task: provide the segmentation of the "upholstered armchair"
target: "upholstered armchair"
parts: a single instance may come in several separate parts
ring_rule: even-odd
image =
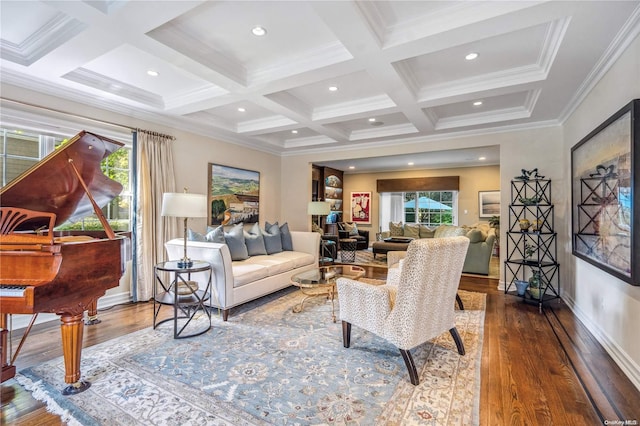
[[[419,377],[410,350],[423,343],[448,331],[454,340],[459,354],[465,355],[464,346],[455,326],[455,299],[469,242],[467,237],[452,237],[436,239],[422,239],[411,241],[396,283],[391,282],[378,286],[343,278],[337,279],[337,285],[343,334],[343,344],[346,349],[350,347],[352,325],[362,328],[383,338],[398,347],[408,370],[411,384],[419,385]]]
[[[363,250],[368,248],[369,242],[369,230],[359,229],[355,223],[342,222],[338,222],[338,231],[340,239],[344,239],[348,238],[356,240],[356,244],[357,250]]]
[[[407,252],[405,251],[388,251],[387,254],[387,283],[397,285],[398,281],[399,283],[400,274]],[[457,292],[456,293],[456,301],[460,310],[464,310],[464,305],[462,301]],[[465,262],[466,265],[466,259]]]

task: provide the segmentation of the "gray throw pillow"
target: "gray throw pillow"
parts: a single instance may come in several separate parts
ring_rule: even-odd
[[[292,240],[291,233],[288,226],[288,222],[282,225],[280,227],[282,246],[283,251],[293,251],[293,245]]]
[[[267,254],[272,254],[282,252],[282,242],[280,229],[278,223],[273,224],[269,224],[269,222],[265,222],[265,229],[263,232],[263,236]]]
[[[224,236],[225,242],[229,249],[231,256],[232,260],[244,260],[249,258],[247,247],[245,243],[243,225],[244,224],[240,223],[231,228],[229,232],[224,232]]]
[[[248,231],[244,231],[245,242],[249,256],[263,255],[267,254],[263,236],[258,224],[259,223],[255,223]]]
[[[188,229],[187,238],[188,241],[208,242],[212,242],[224,244],[225,243],[224,234],[223,230],[221,226],[215,228],[208,226],[206,234],[202,234],[192,230],[193,229]]]
[[[195,231],[189,228],[187,234],[187,240],[190,241],[206,242],[206,236],[202,234]]]

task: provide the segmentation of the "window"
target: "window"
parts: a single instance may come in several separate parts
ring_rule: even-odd
[[[2,186],[4,186],[42,159],[56,148],[65,142],[69,138],[2,129],[2,140],[0,144],[0,174],[2,178]],[[130,220],[132,213],[131,164],[131,146],[124,146],[104,160],[101,167],[104,174],[110,178],[119,182],[123,185],[123,191],[113,200],[103,208],[103,212],[114,231],[130,231]],[[70,222],[61,225],[56,229],[63,230],[101,230],[102,226],[96,215],[92,214],[74,223]]]
[[[413,191],[411,192],[389,192],[380,194],[380,224],[386,224],[393,222],[416,223],[432,227],[444,224],[457,225],[457,203],[458,191]]]

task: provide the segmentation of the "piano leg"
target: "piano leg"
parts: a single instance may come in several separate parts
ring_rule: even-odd
[[[92,301],[87,310],[87,320],[85,321],[85,325],[94,325],[100,323],[101,321],[102,320],[98,319],[97,304],[97,299]]]
[[[8,363],[10,356],[8,352],[8,329],[7,314],[3,312],[0,316],[0,360],[2,367],[1,374],[1,378],[0,382],[3,382],[14,377],[16,372],[16,367]]]
[[[62,392],[63,395],[70,395],[82,392],[90,387],[91,383],[81,380],[81,373],[80,368],[83,339],[83,313],[76,314],[61,314],[61,329],[65,370],[65,382],[69,384]]]

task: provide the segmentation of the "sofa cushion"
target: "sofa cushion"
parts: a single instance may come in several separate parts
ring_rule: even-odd
[[[390,222],[389,225],[390,236],[393,237],[400,237],[404,236],[403,222],[393,223],[395,222]]]
[[[435,228],[430,228],[424,225],[420,225],[419,228],[419,237],[422,238],[433,238],[435,233]]]
[[[234,261],[247,259],[249,256],[244,236],[243,223],[238,224],[233,226],[228,232],[224,232],[224,236],[225,242],[229,249],[231,257]]]
[[[282,249],[285,251],[293,251],[293,246],[291,234],[287,221],[284,224],[280,226],[281,237],[282,241]]]
[[[269,256],[271,257],[280,259],[284,259],[288,261],[293,261],[294,265],[296,268],[308,265],[313,264],[315,259],[313,255],[304,252],[290,251],[285,251]]]
[[[245,259],[245,261],[232,261],[232,271],[234,282],[234,287],[238,287],[250,283],[268,276],[268,269],[264,265],[248,263]]]
[[[272,255],[266,255],[256,256],[249,258],[244,262],[250,264],[260,265],[266,268],[267,272],[267,276],[270,276],[286,272],[295,268],[295,262],[291,259],[287,259],[282,257],[278,257],[279,253]]]
[[[267,253],[262,233],[259,227],[258,223],[254,223],[249,229],[244,231],[244,237],[247,248],[248,255],[251,256],[266,255]]]
[[[263,232],[263,236],[267,253],[268,254],[272,254],[282,252],[282,243],[281,232],[279,227],[278,222],[271,224],[267,221],[265,224],[265,229]]]
[[[479,229],[471,229],[471,230],[467,232],[466,236],[470,239],[470,243],[476,243],[485,241],[487,237],[486,233]]]
[[[403,234],[404,237],[416,238],[414,239],[420,238],[419,231],[419,225],[417,224],[405,224]]]

